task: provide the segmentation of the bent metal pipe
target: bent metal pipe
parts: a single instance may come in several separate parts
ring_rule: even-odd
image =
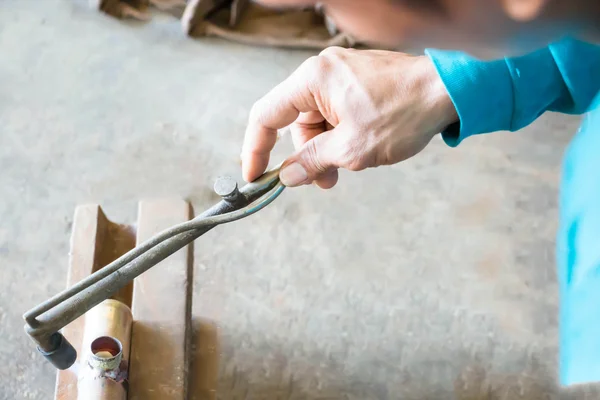
[[[190,221],[179,224],[158,234],[74,285],[28,311],[23,316],[26,322],[25,331],[37,345],[41,354],[59,369],[67,369],[74,363],[77,355],[72,345],[60,334],[59,330],[111,296],[138,276],[199,237],[217,225],[235,221],[252,215],[265,207],[278,197],[285,188],[279,179],[280,165],[264,174],[256,180],[238,189],[236,181],[228,177],[219,178],[215,184],[215,191],[222,197],[221,201]]]

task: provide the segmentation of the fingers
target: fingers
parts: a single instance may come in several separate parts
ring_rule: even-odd
[[[290,127],[290,132],[295,149],[298,150],[308,141],[320,134],[328,130],[326,121],[322,114],[318,111],[312,111],[300,113],[298,117]]]
[[[285,161],[280,174],[280,178],[283,184],[290,187],[308,184],[316,181],[319,186],[323,188],[329,188],[334,186],[337,181],[337,156],[340,151],[340,147],[337,142],[339,137],[338,127],[317,135],[308,141],[291,157]]]
[[[300,112],[306,112],[318,110],[315,100],[310,89],[314,78],[314,61],[308,60],[304,63],[287,79],[276,87],[253,106],[245,136],[242,154],[242,166],[244,179],[251,182],[266,170],[269,161],[270,153],[274,146],[277,138],[277,131],[289,125],[296,120]]]
[[[306,113],[301,113],[295,122],[291,126],[291,137],[296,151],[300,151],[305,144],[307,142],[322,133],[332,129],[333,127],[328,123],[320,112],[314,111]],[[338,173],[337,169],[331,169],[319,175],[313,182],[322,189],[330,189],[338,182]]]

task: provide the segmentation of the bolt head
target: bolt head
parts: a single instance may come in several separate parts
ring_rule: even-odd
[[[214,190],[219,196],[224,197],[228,197],[233,195],[237,193],[238,188],[238,184],[232,177],[228,176],[218,177],[214,185]]]

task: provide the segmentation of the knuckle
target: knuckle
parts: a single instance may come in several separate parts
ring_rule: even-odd
[[[338,56],[346,50],[341,47],[337,46],[332,46],[322,50],[318,55],[326,57],[330,56]]]
[[[318,151],[319,151],[314,139],[307,143],[306,147],[305,156],[304,158],[306,163],[307,163],[309,168],[313,169],[316,174],[324,173],[326,169],[322,164],[319,159],[319,155]]]
[[[254,103],[250,110],[249,117],[250,121],[254,123],[258,123],[262,120],[262,116],[264,108],[264,99],[260,99]]]
[[[320,69],[321,63],[322,63],[321,56],[312,56],[302,63],[302,70],[310,72],[315,71]]]
[[[304,73],[310,78],[320,81],[331,72],[332,66],[331,60],[327,57],[319,55],[320,56],[313,56],[311,57],[303,63]]]

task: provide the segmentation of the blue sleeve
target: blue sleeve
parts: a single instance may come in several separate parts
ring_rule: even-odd
[[[456,146],[464,139],[472,135],[503,130],[516,131],[528,125],[546,111],[555,111],[574,114],[580,114],[587,111],[600,87],[600,47],[573,39],[566,39],[524,56],[492,61],[480,61],[462,53],[428,49],[426,53],[433,61],[445,85],[456,108],[460,122],[449,127],[442,135],[446,143],[451,146]]]
[[[578,132],[571,142],[566,152],[561,176],[560,215],[560,223],[557,236],[557,251],[558,279],[560,291],[560,380],[562,384],[569,385],[600,381],[600,158],[597,153],[600,148],[600,92],[595,103],[595,109],[587,114]]]

